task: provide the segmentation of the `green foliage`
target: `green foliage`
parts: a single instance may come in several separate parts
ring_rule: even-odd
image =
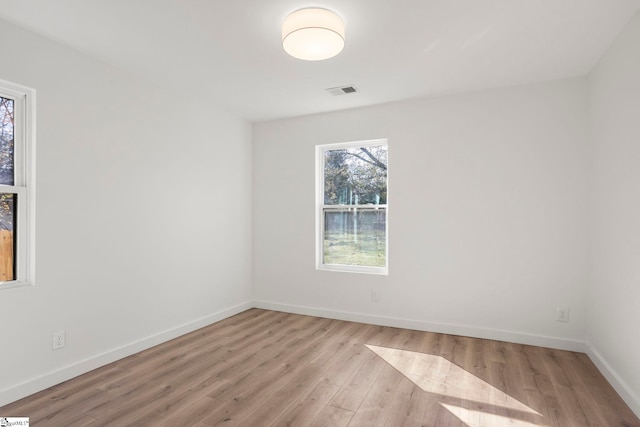
[[[379,204],[386,204],[387,190],[387,147],[383,145],[342,149],[325,151],[325,165],[324,170],[325,178],[324,203],[328,205]]]

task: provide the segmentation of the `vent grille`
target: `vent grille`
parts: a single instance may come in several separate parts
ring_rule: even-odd
[[[336,96],[355,93],[359,91],[358,90],[354,85],[349,85],[347,86],[338,87],[330,88],[326,89],[327,92],[334,96]]]

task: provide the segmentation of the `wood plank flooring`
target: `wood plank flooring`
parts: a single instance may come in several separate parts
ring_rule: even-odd
[[[1,416],[28,416],[32,426],[304,426],[326,427],[389,426],[477,427],[481,426],[542,427],[599,426],[640,427],[640,422],[598,371],[585,354],[486,340],[378,326],[255,309],[251,310],[121,360],[0,408]]]

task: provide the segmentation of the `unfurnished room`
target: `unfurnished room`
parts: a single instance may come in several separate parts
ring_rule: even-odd
[[[70,426],[585,427],[640,427],[640,4],[640,0],[236,0],[0,0],[0,426]]]

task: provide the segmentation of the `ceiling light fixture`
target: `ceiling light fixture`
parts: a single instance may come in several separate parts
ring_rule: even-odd
[[[344,22],[337,14],[326,9],[318,8],[304,8],[296,11],[287,16],[282,25],[282,41],[284,50],[293,57],[304,60],[312,61],[328,59],[340,53],[344,49],[345,31]]]

